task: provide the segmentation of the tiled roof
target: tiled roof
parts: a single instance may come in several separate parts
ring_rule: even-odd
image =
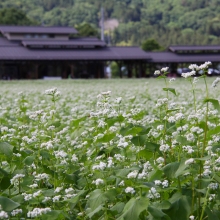
[[[13,47],[0,47],[0,60],[148,60],[149,56],[143,51],[137,47],[108,47],[96,49],[71,49],[67,50],[63,49],[30,49],[22,46],[18,47],[17,45]]]
[[[195,63],[199,63],[208,61],[215,62],[220,62],[220,53],[218,54],[177,54],[170,52],[147,52],[146,55],[150,57],[152,57],[151,58],[150,62],[155,63]]]
[[[55,27],[35,26],[0,26],[0,32],[3,33],[15,33],[36,34],[76,34],[78,33],[77,30],[72,27]]]
[[[193,51],[191,52],[198,51],[220,51],[220,45],[205,45],[201,46],[193,45],[173,45],[169,46],[168,50],[173,51],[171,52],[186,51]]]
[[[99,46],[101,47],[106,46],[105,42],[102,41],[97,39],[98,40],[90,39],[84,40],[76,38],[77,39],[65,40],[50,40],[24,40],[22,41],[22,45],[27,46],[61,46],[95,46],[93,47]]]

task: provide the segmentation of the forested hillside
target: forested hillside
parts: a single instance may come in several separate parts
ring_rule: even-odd
[[[119,26],[113,30],[106,30],[106,35],[107,33],[111,36],[109,38],[112,45],[140,45],[145,39],[152,38],[156,40],[164,47],[173,44],[220,44],[220,0],[0,0],[0,8],[10,8],[14,7],[23,11],[30,19],[38,21],[39,24],[50,25],[73,26],[78,25],[84,22],[91,24],[95,28],[99,29],[100,15],[100,8],[104,6],[105,12],[105,19],[116,19],[114,24]]]

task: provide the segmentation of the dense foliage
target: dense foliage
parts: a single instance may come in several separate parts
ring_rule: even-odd
[[[84,22],[94,25],[99,30],[100,10],[102,6],[105,8],[105,19],[117,18],[119,22],[118,28],[113,31],[108,32],[111,36],[111,44],[140,45],[143,41],[149,38],[155,39],[164,47],[173,44],[216,44],[220,43],[220,16],[220,0],[111,0],[87,0],[85,1],[77,0],[3,0],[0,3],[0,8],[6,8],[15,7],[24,11],[29,17],[47,25],[60,25],[64,26],[68,25],[72,26],[79,25]]]
[[[0,82],[0,210],[0,219],[38,219],[46,220],[79,219],[84,220],[88,219],[143,220],[198,220],[220,220],[220,214],[219,208],[220,202],[220,120],[219,89],[217,85],[220,79],[207,78],[205,74],[210,63],[208,62],[200,66],[194,65],[189,67],[192,71],[182,75],[185,79],[168,79],[166,76],[168,67],[154,72],[160,79],[87,81],[74,80],[52,81],[36,81]],[[200,78],[191,77],[201,70]],[[50,89],[46,89],[52,86],[57,86]]]
[[[8,8],[10,9],[5,8],[4,9],[0,9],[0,24],[9,25],[37,25],[37,22],[32,20],[27,17],[25,13],[17,9],[13,8]]]

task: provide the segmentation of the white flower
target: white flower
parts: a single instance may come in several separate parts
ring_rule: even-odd
[[[160,194],[156,191],[156,188],[152,187],[151,186],[151,190],[150,188],[148,195],[146,196],[151,199],[153,199],[160,198]]]
[[[158,157],[156,160],[157,163],[164,163],[164,158],[162,157]]]
[[[23,174],[16,174],[10,181],[12,185],[18,185],[20,181],[21,183],[22,179],[25,175]]]
[[[189,67],[189,69],[197,71],[200,69],[198,65],[194,64],[191,64]]]
[[[34,208],[34,210],[28,212],[27,215],[28,218],[34,218],[38,216],[42,216],[40,215],[45,214],[51,211],[51,208]]]
[[[78,161],[78,157],[74,154],[73,153],[71,160],[73,162],[77,162]]]
[[[3,211],[0,211],[0,219],[8,219],[8,216],[7,212]]]
[[[134,188],[130,187],[128,187],[125,189],[125,193],[129,193],[134,194],[135,192]]]
[[[157,185],[160,185],[162,182],[160,180],[156,180],[154,181],[155,185],[159,186]]]
[[[198,67],[202,70],[203,69],[207,69],[209,65],[210,66],[212,63],[209,61],[206,62]]]
[[[196,218],[192,215],[190,216],[189,217],[190,220],[194,220]]]
[[[75,190],[71,187],[66,189],[65,188],[65,193],[68,194],[68,193],[73,191]]]
[[[49,179],[49,175],[45,173],[41,173],[43,174],[39,174],[35,176],[35,180],[37,181],[44,180],[48,180]]]
[[[192,158],[189,159],[185,161],[185,165],[189,165],[193,163],[194,163],[194,159]]]
[[[91,168],[94,170],[104,170],[107,166],[107,164],[103,162],[101,162],[97,165],[95,165]]]
[[[121,104],[122,98],[123,97],[120,97],[116,98],[115,102],[119,104],[120,102]]]
[[[38,184],[34,183],[36,184],[34,184],[27,186],[33,189],[38,187]]]
[[[58,92],[57,88],[53,88],[51,89],[45,90],[45,94],[48,95],[53,95],[57,92]]]
[[[169,184],[168,180],[164,180],[162,183],[162,188],[166,188],[170,185]]]
[[[18,214],[22,213],[22,209],[16,209],[12,211],[11,214],[12,216],[16,216]],[[0,216],[0,218],[1,218],[1,217]]]
[[[95,180],[93,182],[91,182],[97,186],[103,184],[104,184],[104,180],[99,178]]]
[[[112,91],[105,91],[107,92],[102,92],[101,95],[106,96],[110,96],[111,92]]]
[[[182,77],[187,78],[191,76],[196,75],[196,73],[193,69],[193,71],[185,73],[182,73]]]
[[[41,190],[36,191],[38,192],[33,193],[33,198],[38,197],[40,194],[41,196]]]
[[[216,87],[220,80],[220,77],[218,77],[213,81],[212,86],[212,87]]]
[[[154,73],[154,75],[160,75],[160,71],[158,70],[157,69]]]
[[[175,78],[171,78],[169,81],[169,83],[171,83],[175,81],[176,79]]]
[[[169,151],[170,147],[168,144],[165,144],[161,145],[159,149],[161,152],[165,152]]]
[[[58,193],[63,189],[63,188],[64,187],[56,187],[55,191],[53,192]]]
[[[120,186],[124,186],[125,184],[123,179],[118,185]]]
[[[54,196],[52,199],[53,202],[59,201],[61,197],[61,195],[57,195],[59,196]]]
[[[161,70],[161,72],[167,72],[169,68],[170,67],[163,67]]]
[[[193,84],[195,84],[199,81],[198,77],[194,77],[193,82]]]
[[[131,172],[127,175],[128,180],[129,179],[138,177],[137,176],[139,171],[137,170],[135,170]]]
[[[208,186],[208,188],[214,190],[218,189],[218,183],[210,183]]]

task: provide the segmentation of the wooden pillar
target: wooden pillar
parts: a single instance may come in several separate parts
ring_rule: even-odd
[[[74,78],[74,64],[69,64],[70,68],[70,77],[69,75],[68,77],[66,72],[64,72],[63,78],[68,78],[66,77]]]
[[[141,61],[139,64],[140,77],[141,75],[142,79],[144,77],[146,77],[146,73],[144,71],[144,65]]]
[[[132,73],[133,65],[128,63],[127,62],[127,66],[126,64],[128,73],[128,78],[132,78]]]
[[[34,70],[33,74],[34,72],[33,77],[34,79],[38,79],[38,70],[39,64],[36,64],[35,62],[34,66]]]
[[[122,69],[121,71],[122,66],[122,62],[118,61],[116,61],[119,71],[119,77],[122,78],[123,77],[122,74]]]

